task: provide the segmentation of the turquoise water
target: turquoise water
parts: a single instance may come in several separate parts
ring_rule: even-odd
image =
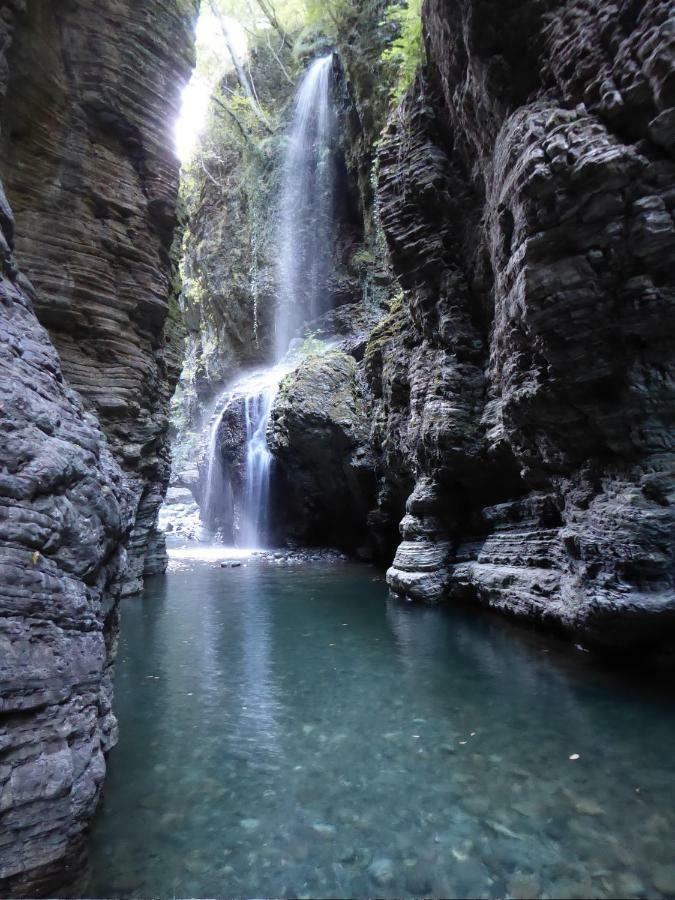
[[[230,570],[196,561],[164,579],[152,580],[141,600],[125,601],[116,683],[120,741],[110,760],[106,795],[94,827],[91,844],[92,878],[88,897],[397,897],[415,895],[454,897],[675,896],[675,717],[670,695],[593,667],[591,658],[477,612],[421,610],[389,601],[381,573],[366,566],[318,563],[294,568],[262,563]]]

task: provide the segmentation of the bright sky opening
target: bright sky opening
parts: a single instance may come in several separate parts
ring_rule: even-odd
[[[196,30],[197,65],[190,81],[183,92],[181,113],[176,125],[176,152],[182,163],[188,162],[194,153],[207,121],[210,99],[219,79],[233,66],[223,33],[221,23],[227,28],[230,41],[241,60],[246,60],[248,53],[248,44],[245,31],[237,21],[225,16],[220,22],[210,9],[206,7],[199,17]]]

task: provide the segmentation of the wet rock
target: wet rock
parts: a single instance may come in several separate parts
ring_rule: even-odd
[[[400,526],[403,539],[397,550],[393,565],[387,572],[387,582],[392,592],[401,596],[426,603],[438,602],[443,599],[447,587],[450,556],[450,544],[444,540],[444,527],[438,515],[439,498],[436,485],[429,479],[420,479],[407,503],[407,514]]]
[[[0,893],[3,897],[73,895],[82,890],[72,882],[85,872],[83,836],[99,800],[106,768],[105,756],[118,740],[111,696],[121,594],[140,588],[142,576],[166,565],[165,547],[155,523],[169,475],[167,402],[179,370],[176,324],[169,314],[178,170],[170,138],[184,80],[189,72],[192,10],[150,1],[141,18],[128,0],[106,6],[77,1],[65,5],[4,3],[0,20],[1,159],[4,189],[0,188],[0,469],[0,745],[3,760],[0,789]]]
[[[541,887],[539,881],[535,875],[529,874],[517,873],[509,879],[508,886],[508,896],[516,900],[538,900],[542,893]]]
[[[325,839],[331,839],[335,837],[336,833],[336,828],[331,825],[323,823],[315,823],[312,827],[312,829],[316,834]]]
[[[592,797],[578,796],[574,796],[572,799],[572,803],[575,810],[582,815],[593,816],[601,816],[605,814],[604,808],[596,801]]]
[[[118,619],[117,605],[126,561],[123,544],[133,519],[133,496],[98,424],[65,381],[57,353],[34,314],[28,286],[6,256],[0,275],[0,560],[0,743],[3,761],[0,779],[0,893],[4,896],[29,896],[55,885],[65,861],[78,862],[82,847],[82,835],[96,806],[105,773],[105,755],[116,742],[117,726],[112,710],[112,678]]]
[[[654,864],[652,868],[652,880],[655,888],[663,894],[669,897],[675,895],[675,865]]]
[[[12,75],[4,103],[1,153],[7,198],[16,208],[15,250],[20,267],[36,288],[33,308],[58,352],[64,376],[96,416],[133,495],[134,519],[127,546],[128,558],[124,593],[140,591],[144,572],[154,573],[166,560],[156,520],[170,476],[168,433],[169,401],[181,370],[181,328],[175,312],[176,260],[172,249],[177,223],[178,162],[173,151],[173,125],[179,113],[182,87],[191,73],[193,3],[169,7],[160,0],[150,0],[141,17],[131,0],[116,1],[113,14],[103,5],[76,1],[64,8],[46,4],[42,13],[20,17],[10,54]],[[128,73],[136,73],[132,90]],[[31,121],[28,131],[18,124]]]
[[[615,889],[618,896],[627,897],[638,897],[646,893],[643,881],[635,874],[629,872],[619,873],[615,880]]]
[[[373,492],[372,460],[368,444],[368,426],[365,404],[354,358],[333,350],[309,359],[283,381],[272,412],[269,441],[285,482],[283,505],[286,511],[288,529],[294,539],[315,544],[322,541],[352,549],[362,542],[366,516]]]

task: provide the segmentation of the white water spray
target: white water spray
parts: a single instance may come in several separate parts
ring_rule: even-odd
[[[237,507],[241,516],[237,545],[256,549],[265,543],[269,522],[270,490],[273,458],[267,442],[267,431],[272,410],[282,378],[291,368],[283,363],[291,342],[305,323],[327,311],[330,306],[328,283],[333,259],[333,165],[331,150],[334,128],[334,114],[331,99],[331,75],[333,58],[332,54],[313,62],[299,85],[284,161],[279,236],[279,292],[275,318],[274,366],[242,379],[226,391],[211,430],[205,496],[202,506],[203,519],[212,526],[223,509],[231,509],[231,521]],[[244,486],[243,495],[237,503],[219,451],[219,431],[223,416],[233,403],[242,401],[246,432]],[[233,520],[224,535],[236,531]]]

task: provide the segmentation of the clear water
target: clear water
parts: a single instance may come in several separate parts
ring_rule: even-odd
[[[93,879],[88,897],[341,897],[666,896],[675,894],[674,839],[675,813],[675,717],[670,695],[594,668],[590,658],[481,614],[416,609],[390,601],[381,575],[373,568],[345,564],[286,567],[250,562],[246,568],[223,570],[213,561],[181,559],[178,572],[150,583],[142,600],[125,601],[115,700],[122,738],[111,757],[106,795],[92,834]]]

